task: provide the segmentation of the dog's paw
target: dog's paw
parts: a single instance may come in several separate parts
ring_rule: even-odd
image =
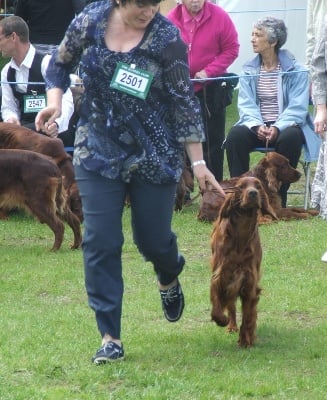
[[[229,324],[226,329],[227,332],[230,333],[238,332],[238,327],[235,325],[233,325]]]
[[[258,223],[259,225],[270,224],[274,222],[276,222],[279,220],[274,219],[269,215],[259,215],[258,218]]]
[[[317,216],[319,215],[319,211],[315,209],[311,209],[307,210],[307,211],[310,216]]]

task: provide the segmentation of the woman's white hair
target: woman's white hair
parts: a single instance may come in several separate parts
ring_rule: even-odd
[[[287,39],[287,29],[285,24],[283,20],[273,17],[266,17],[261,19],[254,23],[254,28],[261,30],[265,30],[267,34],[269,43],[273,43],[276,42],[276,50],[280,49],[285,43]]]

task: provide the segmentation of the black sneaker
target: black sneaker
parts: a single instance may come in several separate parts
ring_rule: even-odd
[[[121,346],[111,341],[110,341],[106,343],[102,346],[102,347],[97,350],[96,354],[92,357],[92,361],[93,363],[98,365],[100,364],[104,364],[108,362],[112,362],[122,360],[124,359],[124,352],[123,345]]]
[[[162,306],[166,319],[170,322],[175,322],[179,320],[182,315],[184,307],[184,296],[180,285],[177,279],[177,284],[174,286],[166,290],[159,290],[161,298]]]

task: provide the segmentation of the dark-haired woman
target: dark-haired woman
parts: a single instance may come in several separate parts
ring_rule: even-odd
[[[222,189],[206,166],[203,158],[201,142],[204,136],[199,104],[194,95],[187,62],[186,47],[180,37],[177,29],[165,18],[158,13],[160,0],[118,0],[114,2],[106,0],[92,3],[85,8],[71,24],[57,52],[53,54],[47,73],[48,93],[48,107],[38,114],[36,122],[41,130],[46,120],[52,121],[60,112],[61,94],[69,84],[69,74],[80,62],[85,91],[81,101],[79,122],[76,134],[74,157],[75,169],[83,204],[85,230],[83,242],[86,288],[90,305],[95,313],[98,328],[102,338],[102,345],[93,358],[95,364],[124,359],[124,351],[121,339],[121,322],[123,287],[121,255],[123,246],[122,215],[126,194],[130,197],[133,238],[144,259],[152,263],[157,277],[163,311],[168,321],[175,322],[183,315],[184,299],[178,277],[184,266],[184,258],[178,251],[176,237],[171,228],[171,223],[176,185],[182,172],[184,147],[193,165],[193,171],[203,189],[209,181],[222,193]]]
[[[267,17],[256,22],[253,27],[251,41],[256,57],[244,65],[239,88],[238,107],[240,119],[230,131],[225,144],[229,170],[232,177],[238,176],[249,170],[249,153],[256,147],[274,147],[276,151],[289,159],[291,165],[296,168],[301,154],[302,146],[305,145],[306,159],[309,161],[317,159],[320,141],[313,131],[313,124],[308,112],[309,92],[309,79],[308,72],[295,59],[289,51],[281,49],[287,39],[287,28],[282,20],[272,17]],[[281,197],[282,206],[286,208],[288,183],[282,185],[279,192]]]

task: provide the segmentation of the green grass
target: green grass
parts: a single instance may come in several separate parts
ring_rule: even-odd
[[[326,249],[327,223],[318,218],[305,221],[283,222],[260,227],[260,231],[264,254],[261,285],[263,290],[259,304],[258,327],[258,341],[254,348],[247,350],[237,348],[237,334],[230,335],[210,321],[209,283],[210,276],[209,265],[210,252],[209,241],[211,225],[196,221],[197,206],[194,205],[174,215],[173,227],[178,236],[180,249],[187,257],[187,265],[181,277],[186,299],[186,308],[182,319],[177,324],[170,324],[163,318],[154,276],[150,265],[143,261],[132,242],[130,226],[129,209],[125,210],[124,221],[125,230],[124,261],[125,292],[123,319],[123,339],[126,352],[126,362],[95,368],[89,361],[100,342],[93,315],[86,304],[81,251],[70,251],[69,246],[72,236],[68,228],[62,249],[58,253],[49,252],[53,238],[49,229],[20,214],[12,216],[9,221],[0,221],[0,300],[1,304],[0,359],[0,400],[41,399],[183,399],[309,399],[326,399],[327,386],[326,339],[326,264],[320,262],[320,256]]]
[[[49,228],[20,213],[11,216],[9,221],[0,221],[0,321],[0,400],[7,400],[119,400],[132,399],[161,400],[212,400],[265,399],[287,400],[326,399],[327,351],[326,328],[327,303],[326,264],[320,261],[321,254],[327,250],[327,223],[318,217],[308,220],[277,223],[259,227],[264,255],[262,265],[262,294],[259,304],[257,336],[258,340],[255,347],[245,350],[237,347],[237,334],[229,334],[210,321],[209,281],[210,237],[212,225],[197,222],[198,203],[174,214],[173,229],[177,234],[180,249],[188,260],[181,278],[186,301],[183,318],[175,324],[168,323],[163,317],[154,275],[151,266],[143,260],[133,244],[130,223],[130,209],[126,209],[124,215],[125,240],[123,257],[125,288],[122,328],[126,357],[124,362],[98,367],[91,364],[90,359],[100,343],[92,311],[88,308],[84,286],[82,251],[68,249],[73,237],[70,229],[66,227],[65,240],[59,252],[49,252],[54,238]],[[302,197],[294,195],[291,202],[302,203]],[[255,153],[253,163],[263,155]],[[232,105],[227,113],[236,112]]]

